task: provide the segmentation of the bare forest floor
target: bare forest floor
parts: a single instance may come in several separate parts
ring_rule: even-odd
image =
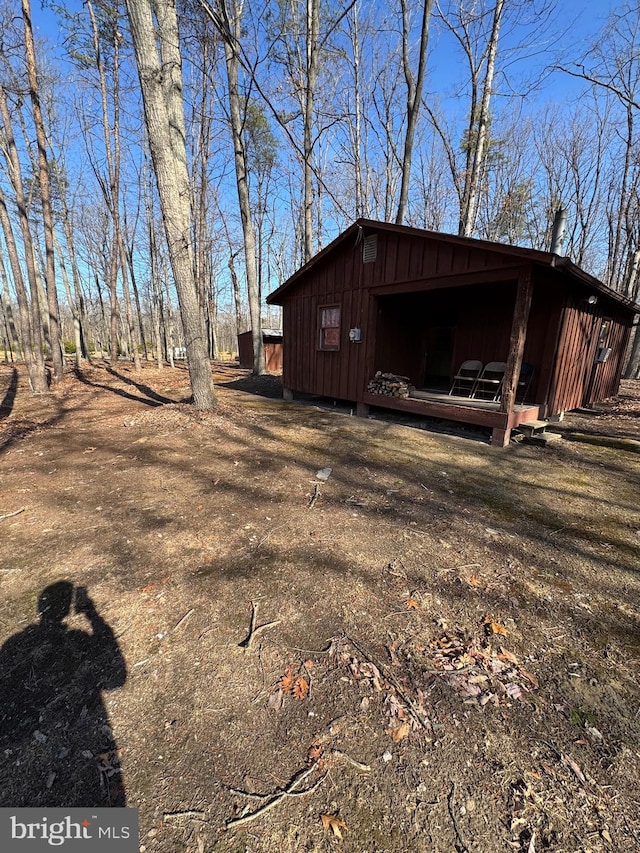
[[[0,365],[0,696],[0,806],[128,804],[140,808],[141,848],[151,853],[278,853],[333,850],[448,853],[638,851],[640,837],[640,382],[623,383],[620,396],[591,413],[571,414],[561,426],[568,437],[545,448],[520,444],[497,450],[478,438],[430,431],[388,419],[363,420],[317,403],[282,403],[278,378],[253,379],[234,366],[215,366],[220,407],[203,415],[188,406],[188,378],[184,367],[135,373],[123,362],[116,372],[99,362],[43,398],[30,395],[24,373]]]

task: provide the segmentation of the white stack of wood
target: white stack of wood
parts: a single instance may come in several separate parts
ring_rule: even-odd
[[[379,370],[369,382],[367,390],[371,393],[392,397],[405,398],[409,397],[410,378],[390,373],[383,373]]]

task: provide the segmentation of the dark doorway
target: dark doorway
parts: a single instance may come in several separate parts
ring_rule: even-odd
[[[426,334],[425,361],[423,383],[425,389],[433,391],[449,391],[454,340],[454,326],[450,325],[428,326]]]

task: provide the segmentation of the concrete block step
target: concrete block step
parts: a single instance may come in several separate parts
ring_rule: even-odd
[[[549,425],[547,421],[542,421],[536,420],[519,424],[516,429],[526,435],[531,436],[537,434],[543,433]]]

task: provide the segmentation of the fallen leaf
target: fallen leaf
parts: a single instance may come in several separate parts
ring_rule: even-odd
[[[562,757],[565,762],[572,770],[578,779],[582,784],[586,783],[586,779],[581,769],[577,763],[570,755],[564,754]]]
[[[284,698],[283,690],[280,688],[270,695],[268,702],[269,707],[276,711],[280,710],[283,706],[283,696]]]
[[[522,691],[521,687],[517,684],[513,683],[509,683],[505,685],[505,689],[508,696],[513,699],[522,699]]]
[[[279,688],[283,691],[284,694],[288,694],[292,691],[294,684],[295,678],[292,672],[292,666],[287,666],[285,670],[285,674],[281,678],[278,683]]]
[[[502,646],[500,646],[500,652],[497,656],[500,660],[504,660],[508,661],[516,666],[518,664],[518,660],[516,656]]]
[[[479,578],[475,575],[472,575],[466,579],[467,583],[472,587],[476,588],[480,586],[480,582]]]
[[[397,725],[389,727],[385,732],[390,735],[394,743],[398,743],[410,734],[411,730],[411,726],[409,722],[402,722]]]
[[[417,610],[419,606],[418,602],[414,599],[413,598],[409,598],[406,602],[406,609],[409,610]]]
[[[487,616],[484,621],[485,631],[490,634],[507,635],[507,630],[504,626],[499,623],[495,622],[491,617]]]
[[[520,669],[521,675],[525,677],[535,688],[539,688],[539,682],[536,676],[526,670]]]
[[[309,684],[307,680],[302,676],[298,676],[294,681],[292,690],[294,698],[295,698],[301,701],[305,699],[309,691]]]
[[[323,826],[324,832],[331,830],[335,837],[342,840],[343,836],[341,830],[347,830],[347,825],[335,815],[322,814],[321,819]]]
[[[313,744],[310,748],[307,755],[307,760],[310,762],[316,762],[322,757],[323,753],[323,747],[317,744]]]

